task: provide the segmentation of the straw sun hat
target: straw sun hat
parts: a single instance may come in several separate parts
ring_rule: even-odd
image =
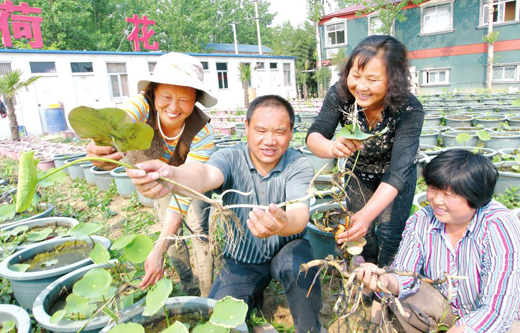
[[[191,87],[202,92],[196,100],[208,108],[217,104],[217,99],[209,93],[208,89],[203,82],[204,72],[201,63],[195,58],[185,54],[172,52],[162,55],[158,60],[152,75],[148,75],[139,80],[138,85],[138,90],[143,91],[150,82],[182,86]]]

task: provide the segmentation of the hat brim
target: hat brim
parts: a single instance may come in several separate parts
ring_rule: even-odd
[[[218,99],[213,96],[206,87],[199,81],[194,79],[187,75],[179,75],[175,77],[169,77],[161,75],[147,75],[147,76],[138,81],[138,91],[140,92],[144,90],[151,82],[155,83],[182,86],[189,87],[193,88],[202,92],[196,100],[207,108],[213,107],[218,103]]]

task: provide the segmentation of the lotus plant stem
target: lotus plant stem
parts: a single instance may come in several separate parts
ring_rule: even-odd
[[[351,172],[350,174],[349,172],[349,176],[345,184],[345,188],[347,187],[351,178],[352,174],[355,169],[360,153],[360,150],[358,150],[355,161],[354,162]]]
[[[163,306],[163,309],[167,324],[167,327],[170,327],[169,317],[167,307],[165,306]]]

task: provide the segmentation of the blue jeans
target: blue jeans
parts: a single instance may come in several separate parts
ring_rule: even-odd
[[[248,317],[254,305],[262,302],[264,289],[269,285],[270,281],[274,279],[282,284],[286,296],[297,333],[320,332],[319,312],[322,307],[321,285],[318,277],[308,298],[307,293],[318,269],[310,269],[307,275],[299,273],[300,265],[313,260],[312,250],[308,240],[296,239],[285,245],[274,257],[270,262],[262,264],[244,264],[231,259],[225,259],[224,264],[214,282],[208,297],[219,300],[229,295],[245,301],[249,305]]]

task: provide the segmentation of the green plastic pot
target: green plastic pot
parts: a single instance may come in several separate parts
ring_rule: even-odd
[[[307,233],[312,249],[314,258],[317,259],[323,259],[330,254],[335,255],[335,241],[333,233],[328,232],[324,232],[317,228],[312,221],[308,222],[306,229]],[[340,205],[337,203],[329,203],[331,202],[317,205],[311,207],[309,213],[311,217],[316,212],[326,212],[326,211],[340,208]]]
[[[78,179],[84,179],[85,175],[83,169],[82,169],[80,164],[72,164],[66,168],[68,171],[69,175],[72,180]],[[67,165],[78,159],[83,157],[75,157],[65,160],[65,164]]]
[[[121,197],[126,198],[131,197],[132,193],[136,191],[136,187],[126,173],[126,168],[122,166],[113,169],[110,173],[114,179],[116,186],[118,192]]]
[[[331,173],[334,168],[335,164],[335,159],[333,158],[320,158],[316,156],[306,147],[302,147],[300,150],[310,162],[312,164],[315,173],[319,171],[326,163],[327,165],[325,168],[322,173],[323,174]]]
[[[110,170],[103,170],[97,167],[98,166],[94,166],[89,169],[91,173],[95,176],[97,186],[100,191],[104,191],[108,190],[111,184],[113,178],[110,173]]]
[[[29,333],[31,330],[31,321],[29,315],[25,310],[18,306],[7,304],[0,304],[0,322],[10,321],[14,321],[16,326],[15,332],[20,333]]]
[[[504,167],[509,167],[515,165],[519,165],[514,161],[507,161],[501,162],[494,163],[498,170],[499,176],[494,190],[494,194],[497,195],[504,194],[506,191],[506,189],[512,186],[515,187],[520,187],[520,173],[516,173],[503,170]]]
[[[85,177],[86,180],[89,185],[96,185],[96,179],[95,175],[89,170],[93,167],[93,164],[90,162],[84,162],[86,163],[81,163],[80,166],[83,170]]]

